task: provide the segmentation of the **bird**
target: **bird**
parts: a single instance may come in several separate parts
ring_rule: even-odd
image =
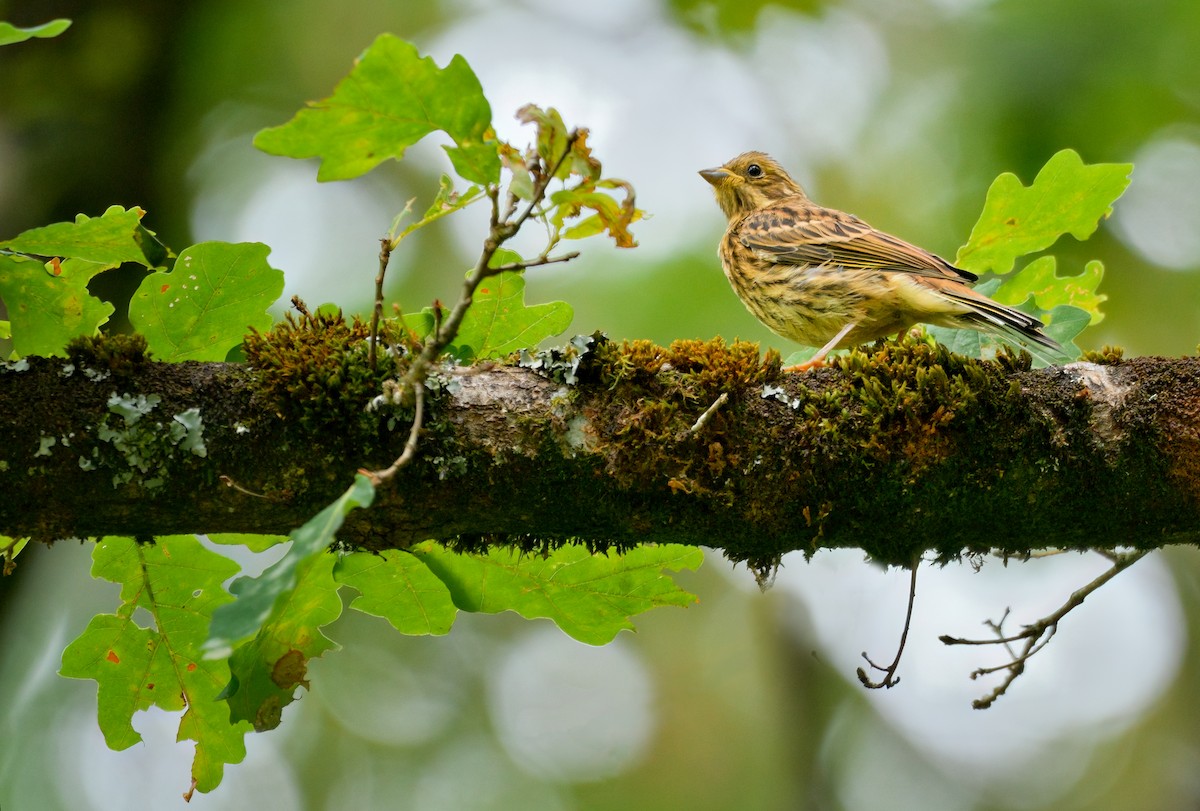
[[[776,334],[798,343],[821,348],[810,360],[789,369],[805,370],[823,365],[826,354],[837,348],[850,347],[902,332],[920,323],[988,332],[1019,343],[1039,355],[1056,360],[1068,359],[1062,347],[1043,332],[1044,324],[1035,317],[996,302],[971,288],[979,277],[930,252],[873,227],[854,215],[815,204],[778,162],[763,152],[749,151],[720,166],[698,172],[710,184],[729,225],[717,249],[724,273],[738,297],[755,317]]]

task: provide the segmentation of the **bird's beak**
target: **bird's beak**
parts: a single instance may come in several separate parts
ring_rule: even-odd
[[[712,168],[699,171],[700,176],[712,185],[717,186],[731,176],[729,172],[721,168]]]

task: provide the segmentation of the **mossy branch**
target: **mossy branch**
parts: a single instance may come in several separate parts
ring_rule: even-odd
[[[426,431],[407,465],[371,509],[354,513],[339,538],[350,545],[380,550],[434,537],[470,546],[504,543],[531,546],[578,538],[600,547],[652,541],[703,544],[764,568],[788,551],[853,546],[884,562],[907,564],[924,552],[945,560],[969,550],[1022,555],[1039,548],[1148,548],[1200,539],[1200,359],[1147,358],[1031,371],[1015,358],[986,363],[952,356],[921,341],[887,343],[848,355],[829,369],[782,375],[774,352],[762,360],[755,345],[689,341],[662,348],[643,341],[620,346],[598,339],[566,383],[552,353],[540,372],[507,365],[433,372],[424,405]],[[362,461],[386,463],[404,452],[411,409],[365,413],[366,385],[352,370],[367,359],[360,349],[350,367],[256,370],[239,364],[164,363],[100,353],[65,360],[30,358],[26,369],[0,372],[0,533],[46,540],[71,537],[209,532],[286,533],[337,496]],[[157,397],[133,433],[110,398]],[[172,426],[195,408],[202,423],[185,431]],[[304,378],[305,390],[275,380],[282,373]]]

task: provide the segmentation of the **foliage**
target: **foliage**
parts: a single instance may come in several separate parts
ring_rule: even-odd
[[[292,545],[258,577],[240,576],[226,591],[221,584],[238,573],[238,566],[191,536],[159,538],[152,545],[111,537],[95,545],[93,575],[122,585],[118,612],[97,616],[63,654],[62,675],[97,680],[99,722],[109,745],[120,750],[141,740],[130,723],[134,713],[154,706],[183,713],[178,737],[196,742],[192,787],[209,792],[220,782],[224,765],[243,759],[245,731],[273,729],[305,680],[309,661],[338,646],[322,631],[342,613],[341,587],[358,592],[349,608],[383,618],[404,635],[447,634],[458,612],[515,612],[527,618],[547,618],[582,643],[605,644],[649,607],[694,603],[664,572],[699,567],[703,555],[695,547],[643,546],[619,556],[568,543],[536,557],[505,549],[461,554],[432,541],[384,554],[328,553],[350,511],[369,508],[378,483],[361,473],[340,497],[285,538],[212,538],[259,551],[286,540]],[[479,79],[460,55],[441,68],[407,42],[383,34],[367,49],[327,99],[311,103],[288,122],[259,132],[254,144],[271,155],[319,159],[318,181],[347,180],[364,174],[435,131],[451,139],[446,151],[463,190],[446,174],[421,218],[402,227],[415,199],[392,221],[376,286],[380,291],[388,255],[413,233],[482,200],[491,204],[491,227],[478,266],[468,273],[465,296],[449,315],[439,303],[405,317],[414,351],[466,361],[509,356],[567,330],[573,314],[567,302],[525,304],[525,269],[574,257],[553,254],[563,241],[605,234],[620,248],[637,244],[629,228],[641,218],[630,183],[605,176],[584,129],[570,129],[555,109],[523,106],[516,117],[534,128],[532,144],[523,149],[497,139]],[[132,263],[145,274],[129,305],[130,322],[161,361],[224,360],[250,330],[254,347],[272,321],[266,310],[283,291],[282,273],[269,265],[265,244],[205,242],[172,254],[142,223],[144,211],[113,206],[100,216],[35,228],[0,243],[0,291],[11,320],[0,325],[16,356],[64,354],[68,339],[96,334],[115,309],[91,294],[88,284],[100,273]],[[1126,185],[1129,166],[1086,166],[1070,151],[1057,154],[1028,189],[1009,174],[998,179],[959,262],[969,269],[1001,274],[986,287],[1004,302],[1032,301],[1048,316],[1050,332],[1064,344],[1099,317],[1101,265],[1092,261],[1079,276],[1058,277],[1052,257],[1040,257],[1014,274],[1014,259],[1049,248],[1063,232],[1086,239]],[[111,439],[127,452],[139,452],[130,431],[155,408],[150,399],[128,394],[109,406],[126,426]],[[530,219],[544,226],[547,241],[538,256],[526,257],[500,246]],[[182,450],[203,451],[200,415],[184,412],[170,425]],[[56,34],[67,27],[58,21],[31,30],[0,25],[0,44]],[[401,398],[418,394],[411,441],[418,437],[421,376],[398,382]],[[963,334],[944,336],[956,348],[978,356],[986,346],[965,344]],[[6,567],[24,542],[0,538]],[[134,618],[144,608],[154,622],[146,628]],[[546,361],[524,352],[527,364]]]
[[[512,610],[529,619],[542,617],[552,619],[565,632],[582,642],[598,645],[610,642],[621,629],[633,629],[627,618],[659,605],[685,606],[695,601],[695,597],[681,590],[660,571],[698,568],[703,553],[696,547],[674,545],[637,547],[627,553],[591,553],[581,545],[564,546],[542,557],[527,559],[513,549],[491,549],[482,554],[462,555],[449,552],[437,544],[424,543],[411,551],[447,585],[454,605],[463,610],[490,613]]]
[[[1113,203],[1127,188],[1132,165],[1126,164],[1084,165],[1077,152],[1067,149],[1059,152],[1049,160],[1029,187],[1023,186],[1015,175],[1003,172],[993,183],[988,192],[983,211],[971,234],[969,241],[958,253],[957,264],[963,268],[978,273],[990,271],[1003,275],[1011,270],[1016,258],[1048,248],[1063,234],[1070,233],[1078,240],[1085,240],[1096,230],[1099,220],[1110,215]]]
[[[98,683],[99,722],[109,747],[123,750],[142,740],[130,722],[134,712],[156,706],[168,711],[184,710],[178,738],[197,742],[192,772],[195,787],[208,792],[220,782],[224,764],[240,762],[245,754],[243,739],[247,726],[229,722],[228,710],[215,700],[230,674],[227,661],[203,659],[201,649],[213,610],[233,599],[220,585],[239,568],[230,560],[205,549],[193,536],[159,537],[154,544],[141,544],[126,538],[107,538],[95,543],[92,575],[121,584],[121,604],[116,613],[94,616],[84,633],[64,650],[61,674],[66,677],[95,679]],[[145,609],[153,619],[153,627],[139,626],[134,613],[137,608]]]
[[[1067,233],[1082,241],[1094,234],[1100,220],[1110,216],[1113,204],[1127,188],[1133,166],[1129,164],[1084,164],[1077,153],[1067,148],[1051,157],[1028,188],[1014,175],[1006,172],[994,181],[987,194],[983,210],[967,242],[958,252],[956,265],[977,274],[993,273],[998,275],[975,288],[1002,303],[1021,306],[1032,300],[1034,314],[1046,321],[1046,332],[1076,356],[1081,352],[1072,342],[1084,328],[1103,319],[1099,307],[1106,297],[1096,292],[1103,275],[1103,263],[1091,260],[1077,276],[1058,276],[1054,256],[1040,256],[1015,273],[1013,267],[1018,258],[1045,250]],[[928,331],[953,351],[977,357],[994,350],[995,340],[975,331],[932,327]]]
[[[553,302],[530,306],[524,304],[525,281],[521,273],[505,272],[492,278],[477,294],[473,305],[464,319],[454,344],[448,351],[463,361],[503,357],[521,349],[538,345],[543,339],[563,333],[572,321],[572,308],[565,302]],[[516,254],[505,252],[496,254],[502,259]]]
[[[255,146],[270,154],[301,158],[322,157],[317,179],[324,181],[350,179],[366,173],[388,158],[402,159],[405,149],[434,131],[443,130],[456,144],[446,149],[459,176],[482,185],[499,181],[500,165],[495,138],[491,128],[491,111],[478,80],[461,55],[456,55],[444,69],[439,69],[431,57],[420,58],[414,45],[387,34],[379,36],[329,98],[309,105],[286,124],[261,131],[255,139]]]
[[[291,535],[292,545],[283,558],[256,577],[235,579],[228,594],[220,584],[237,572],[237,565],[188,536],[161,538],[151,545],[112,537],[95,545],[93,575],[122,585],[119,612],[97,616],[63,655],[62,676],[95,679],[99,684],[99,720],[109,746],[121,750],[141,740],[130,723],[134,712],[154,706],[173,711],[185,709],[179,737],[198,742],[192,777],[200,791],[212,790],[220,780],[222,764],[239,762],[244,755],[243,735],[251,724],[257,732],[277,727],[298,686],[306,687],[307,662],[338,646],[320,631],[339,617],[343,606],[338,591],[344,584],[361,593],[349,607],[384,619],[405,634],[445,634],[459,610],[492,613],[511,610],[529,618],[546,616],[579,641],[602,645],[629,625],[629,616],[659,605],[688,605],[696,600],[660,572],[700,566],[702,552],[691,546],[640,547],[625,555],[589,553],[583,546],[566,545],[543,557],[525,558],[511,549],[459,555],[429,541],[408,552],[356,553],[335,557],[325,553],[347,512],[370,504],[374,489],[361,474],[341,498]],[[136,608],[147,609],[155,627],[140,627],[133,618]]]
[[[56,19],[47,23],[29,28],[19,28],[7,22],[0,21],[0,46],[23,42],[31,38],[48,38],[57,36],[65,31],[70,25],[72,21],[65,19]]]
[[[674,585],[662,571],[697,567],[703,557],[696,548],[645,547],[623,555],[599,554],[568,544],[536,558],[502,550],[479,554],[456,554],[430,541],[408,552],[327,554],[348,512],[370,506],[376,486],[361,474],[343,495],[291,534],[285,555],[257,577],[239,577],[225,590],[220,584],[238,572],[237,565],[188,536],[144,544],[109,538],[96,545],[94,574],[122,585],[122,603],[116,614],[98,616],[64,654],[62,675],[97,680],[100,724],[111,747],[124,748],[138,741],[131,715],[150,706],[183,711],[179,737],[197,741],[192,787],[208,792],[220,782],[223,764],[242,760],[244,732],[274,728],[306,679],[308,661],[338,647],[322,630],[341,614],[343,585],[358,591],[351,608],[382,617],[403,634],[445,634],[459,610],[518,613],[551,619],[579,640],[601,645],[630,624],[628,617],[657,605],[687,605],[696,599]],[[394,251],[409,234],[484,198],[493,202],[494,237],[453,330],[447,332],[439,304],[410,317],[405,324],[421,339],[464,360],[506,356],[567,329],[572,309],[565,302],[525,305],[523,269],[574,256],[550,256],[558,242],[607,232],[620,247],[636,244],[627,228],[640,217],[629,183],[606,178],[587,144],[587,130],[569,130],[556,110],[526,106],[518,117],[536,127],[535,143],[525,150],[497,141],[479,81],[460,56],[441,69],[409,44],[386,35],[375,41],[329,98],[300,111],[290,123],[262,131],[254,142],[265,151],[295,157],[321,157],[318,181],[358,177],[433,131],[443,131],[454,143],[446,148],[456,173],[470,185],[460,193],[447,175],[420,220],[401,228],[411,204],[393,222],[387,248]],[[101,216],[36,228],[0,243],[0,294],[9,305],[14,355],[62,354],[69,338],[94,335],[115,309],[89,293],[88,284],[98,274],[131,262],[146,271],[128,306],[141,358],[148,350],[163,361],[223,360],[249,330],[261,363],[270,306],[282,292],[282,273],[268,265],[266,245],[208,242],[186,248],[176,257],[142,225],[143,210],[112,207]],[[115,398],[112,442],[119,452],[148,458],[135,432],[158,403],[136,393]],[[543,223],[549,238],[541,255],[531,260],[497,246],[529,219]],[[182,450],[203,452],[199,414],[175,416]],[[213,539],[263,549],[282,540],[233,537]],[[145,628],[133,619],[135,608],[146,609],[154,622]],[[3,549],[7,563],[24,543],[6,539]],[[140,467],[149,478],[157,468],[148,462]]]
[[[247,328],[268,328],[272,319],[265,310],[282,295],[284,274],[267,264],[268,247],[258,243],[234,244],[208,241],[183,250],[171,271],[157,271],[146,276],[130,303],[129,314],[134,327],[147,338],[150,349],[163,361],[221,361],[238,344]]]
[[[79,215],[73,223],[58,223],[27,231],[12,239],[0,241],[0,296],[8,305],[11,336],[15,355],[61,355],[68,340],[76,336],[93,334],[114,312],[113,306],[94,297],[88,292],[88,284],[98,274],[127,262],[153,268],[167,259],[169,253],[141,223],[145,211],[112,206],[99,217]]]

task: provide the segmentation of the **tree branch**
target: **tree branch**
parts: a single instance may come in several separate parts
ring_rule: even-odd
[[[925,348],[890,344],[806,374],[780,375],[777,357],[760,364],[756,347],[687,341],[663,349],[641,341],[624,348],[602,341],[579,369],[580,384],[570,387],[530,370],[505,366],[435,371],[424,401],[425,433],[412,461],[370,509],[353,513],[339,537],[348,544],[380,550],[434,537],[478,544],[578,538],[603,546],[668,541],[721,547],[731,557],[765,568],[787,551],[856,546],[885,563],[908,564],[926,551],[943,560],[974,550],[1023,555],[1039,548],[1148,548],[1200,539],[1200,359],[1139,358],[1106,367],[1088,363],[1035,371],[945,357]],[[305,419],[285,418],[264,393],[261,373],[233,363],[149,363],[103,371],[60,359],[29,358],[28,369],[0,371],[0,533],[45,541],[67,537],[213,532],[285,533],[304,522],[342,491],[358,467],[385,466],[404,452],[413,411],[390,408],[364,415],[365,403],[315,404]],[[116,395],[159,397],[139,422],[129,425]],[[202,451],[175,418],[194,408],[202,421]]]

